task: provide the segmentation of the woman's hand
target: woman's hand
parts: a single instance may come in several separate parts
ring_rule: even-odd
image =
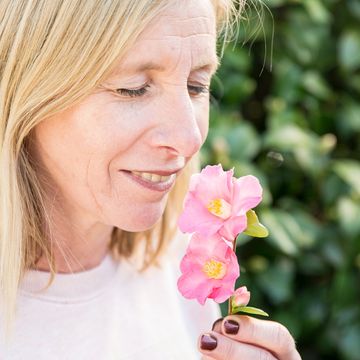
[[[213,331],[203,334],[199,337],[198,346],[199,350],[203,355],[202,360],[302,360],[296,349],[294,340],[286,327],[276,322],[267,320],[262,320],[244,315],[231,315],[216,321],[213,326]]]

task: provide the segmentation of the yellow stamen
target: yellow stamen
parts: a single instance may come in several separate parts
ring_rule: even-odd
[[[204,264],[202,269],[205,274],[210,278],[217,279],[221,279],[225,276],[226,272],[226,265],[223,263],[212,259],[210,260],[209,260]]]
[[[231,205],[224,200],[222,199],[215,199],[211,201],[210,201],[206,208],[210,211],[209,212],[218,217],[225,219],[229,218],[231,214]]]

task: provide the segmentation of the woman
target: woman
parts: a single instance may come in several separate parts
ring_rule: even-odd
[[[215,323],[213,331],[208,328],[219,314],[218,305],[209,303],[204,308],[181,298],[176,290],[177,268],[186,240],[173,234],[176,218],[191,170],[190,161],[199,150],[206,137],[208,126],[208,86],[217,66],[216,39],[233,12],[234,4],[224,0],[171,1],[131,0],[3,0],[0,7],[1,145],[0,209],[1,213],[0,241],[1,327],[0,358],[5,359],[196,359],[202,354],[204,359],[299,359],[293,340],[286,329],[277,323],[236,316]]]

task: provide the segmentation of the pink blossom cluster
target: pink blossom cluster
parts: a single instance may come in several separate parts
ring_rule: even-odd
[[[208,297],[219,303],[226,301],[231,295],[237,306],[244,306],[248,303],[250,295],[245,286],[234,291],[235,283],[240,274],[234,243],[237,235],[247,229],[247,212],[257,206],[262,201],[262,188],[257,178],[250,175],[237,178],[233,177],[233,169],[225,172],[220,164],[215,166],[207,166],[198,174],[194,174],[190,181],[190,187],[185,199],[183,212],[180,216],[178,223],[180,230],[192,234],[187,250],[180,264],[180,269],[182,274],[178,280],[178,289],[185,298],[192,299],[197,299],[199,303],[203,305]]]

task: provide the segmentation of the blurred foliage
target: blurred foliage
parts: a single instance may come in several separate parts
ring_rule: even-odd
[[[269,313],[271,318],[286,325],[295,337],[298,348],[304,360],[321,359],[360,360],[360,25],[360,0],[265,0],[264,4],[269,8],[251,5],[247,9],[236,44],[227,46],[220,70],[212,84],[212,107],[209,136],[202,152],[202,165],[222,163],[226,169],[234,167],[236,176],[251,174],[258,176],[264,188],[264,201],[257,211],[261,220],[270,230],[270,236],[263,240],[240,236],[237,250],[242,269],[238,285],[247,285],[252,294],[250,305],[262,308]],[[222,310],[225,315],[228,307],[223,303]]]

